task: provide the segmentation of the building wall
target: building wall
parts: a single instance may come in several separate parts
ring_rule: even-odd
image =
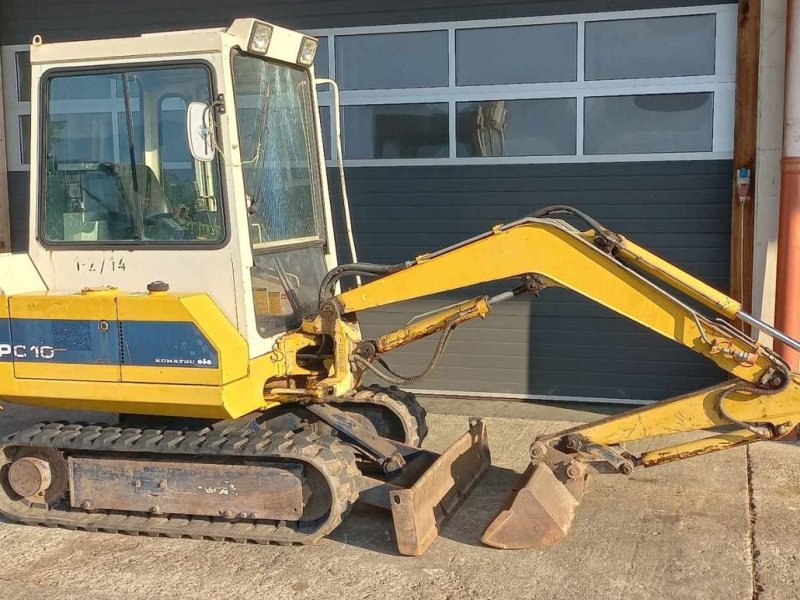
[[[27,172],[19,171],[8,172],[9,194],[9,202],[12,252],[26,251],[28,243],[29,187],[29,176]]]
[[[573,204],[724,291],[728,286],[730,235],[731,160],[722,159],[560,164],[518,164],[398,166],[392,165],[350,167],[348,177],[359,258],[376,262],[397,262],[447,245],[552,204]],[[654,400],[714,383],[724,376],[717,368],[690,352],[563,290],[550,290],[537,299],[521,298],[498,306],[488,320],[459,326],[439,369],[418,387],[425,389],[543,397]],[[269,1],[237,0],[221,3],[204,0],[166,5],[155,1],[97,3],[89,0],[42,0],[38,2],[4,0],[0,5],[0,44],[24,44],[37,32],[48,41],[132,35],[150,31],[226,25],[236,16],[254,16],[299,29],[315,31],[343,27],[567,14],[633,9],[720,4],[728,2],[679,0],[547,0],[516,2],[410,0],[401,4],[363,0]],[[362,315],[367,336],[404,324],[411,316],[479,292],[470,290],[403,304]],[[24,170],[10,173],[13,246],[23,250],[27,239],[28,176]],[[389,357],[391,364],[402,374],[416,374],[429,362],[434,340],[414,345]],[[479,293],[504,290],[495,283]],[[329,179],[335,189],[336,173],[331,169]]]
[[[684,161],[627,164],[474,166],[441,168],[421,167],[362,167],[348,170],[348,184],[357,247],[362,260],[393,264],[478,234],[498,223],[512,221],[550,204],[571,204],[720,289],[729,288],[731,161]],[[418,387],[431,390],[455,390],[528,395],[654,400],[719,382],[722,373],[713,364],[643,328],[565,290],[548,289],[538,299],[526,296],[497,306],[488,320],[464,324],[456,330],[440,367]],[[365,335],[373,337],[407,322],[412,316],[474,295],[504,291],[508,286],[492,284],[485,287],[397,305],[362,314]],[[26,247],[28,175],[19,172],[10,174],[13,240],[18,251]],[[423,369],[433,352],[433,339],[391,354],[390,362],[402,374],[415,374]],[[338,173],[328,170],[339,225]],[[345,261],[349,253],[341,236],[339,254]]]
[[[757,149],[755,173],[755,209],[753,275],[753,314],[768,323],[774,324],[775,309],[778,227],[783,129],[784,79],[786,40],[786,3],[762,0],[762,7],[759,52]],[[771,338],[762,333],[759,340],[763,343],[772,344]]]
[[[160,0],[140,0],[136,2],[121,0],[101,2],[90,0],[4,0],[0,5],[0,44],[27,44],[35,33],[42,34],[46,42],[134,35],[146,32],[203,27],[227,26],[235,17],[256,17],[297,29],[311,29],[444,21],[520,17],[635,9],[724,4],[730,0],[499,0],[407,0],[400,2],[365,0],[229,0],[225,2],[214,0],[198,0],[166,3]]]

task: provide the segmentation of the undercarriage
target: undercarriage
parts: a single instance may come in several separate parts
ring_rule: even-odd
[[[477,421],[460,442],[448,458],[418,448],[427,433],[424,410],[412,394],[398,389],[372,386],[329,404],[292,405],[230,421],[210,422],[204,427],[138,429],[126,423],[111,426],[62,422],[40,423],[4,438],[0,452],[0,512],[10,520],[26,524],[116,533],[258,543],[310,544],[334,531],[358,499],[404,515],[397,517],[399,549],[409,554],[421,554],[437,535],[437,528],[458,505],[490,463],[484,425]],[[453,480],[432,484],[419,476],[434,469],[438,468],[455,474]]]

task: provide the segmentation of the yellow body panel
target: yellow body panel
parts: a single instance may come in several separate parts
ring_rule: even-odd
[[[10,365],[2,364],[0,368],[0,380],[2,384],[0,398],[10,402],[63,409],[117,413],[129,413],[219,419],[236,418],[250,412],[275,406],[277,402],[265,400],[257,377],[246,377],[224,386],[174,385],[147,383],[86,382],[57,380],[27,380],[15,378]]]
[[[44,360],[27,362],[7,360],[0,363],[0,398],[13,402],[67,409],[227,419],[276,405],[275,400],[265,400],[264,385],[267,380],[287,372],[287,361],[275,353],[250,360],[246,342],[210,297],[204,294],[126,294],[106,290],[96,293],[62,294],[27,294],[3,298],[0,302],[0,318],[19,319],[109,322],[109,335],[117,336],[114,327],[119,321],[124,333],[125,323],[147,322],[157,334],[152,343],[158,348],[159,322],[166,327],[175,323],[193,324],[217,354],[219,364],[215,369],[173,365],[94,364],[57,362]],[[301,345],[310,345],[305,339]]]
[[[12,332],[14,319],[57,320],[89,320],[93,328],[99,328],[103,322],[107,325],[117,321],[116,299],[117,290],[104,288],[96,291],[85,291],[78,294],[24,294],[7,297],[8,311],[6,315],[12,319]],[[24,362],[15,360],[13,370],[16,377],[23,378],[116,382],[121,380],[120,364],[68,364],[33,362]],[[119,345],[114,331],[107,327],[105,332],[98,330],[97,335],[105,336],[107,345]]]
[[[121,367],[122,381],[126,382],[149,383],[163,383],[177,385],[187,384],[192,385],[217,386],[222,384],[219,369],[200,370],[188,367],[159,367],[124,365]]]
[[[13,372],[16,377],[22,379],[69,380],[84,382],[120,382],[120,365],[104,365],[100,364],[88,365],[70,363],[66,364],[50,363],[31,363],[13,362]]]
[[[14,318],[47,319],[59,319],[72,320],[77,319],[100,320],[117,320],[116,299],[118,295],[115,291],[106,290],[95,292],[85,292],[74,294],[21,294],[8,297],[9,315]]]
[[[122,295],[117,300],[119,319],[123,323],[129,321],[153,321],[194,323],[219,353],[219,369],[200,369],[170,366],[166,367],[122,365],[122,381],[185,384],[218,385],[245,377],[248,371],[248,351],[246,342],[209,296],[202,294],[180,294],[155,293]]]

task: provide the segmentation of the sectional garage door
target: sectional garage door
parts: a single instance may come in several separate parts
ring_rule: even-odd
[[[342,88],[344,150],[361,259],[393,264],[448,245],[552,204],[571,204],[725,291],[728,287],[736,26],[736,4],[604,13],[555,13],[548,18],[498,19],[312,31],[323,41],[316,65],[324,73],[334,73]],[[703,359],[564,290],[547,289],[535,300],[523,297],[498,306],[489,319],[459,326],[438,370],[418,387],[426,390],[558,398],[654,400],[715,383],[723,374]],[[480,290],[469,290],[392,306],[362,316],[367,333],[374,334],[402,325],[413,315],[466,298]],[[399,351],[391,360],[395,370],[408,376],[422,371],[430,359],[435,339]],[[322,92],[324,131],[328,133],[330,94]],[[495,284],[479,292],[503,290]]]
[[[728,287],[730,232],[730,161],[696,161],[591,165],[517,165],[507,166],[354,168],[349,171],[350,192],[360,259],[383,263],[395,263],[456,242],[550,204],[571,204],[722,290]],[[525,296],[497,306],[485,321],[467,323],[457,328],[437,371],[417,387],[429,390],[516,394],[549,398],[567,397],[654,400],[720,382],[724,374],[703,358],[566,290],[547,289],[537,298]],[[373,336],[405,323],[412,316],[480,293],[501,291],[509,286],[494,285],[401,304],[362,314],[361,320],[366,334]],[[427,364],[434,349],[434,340],[418,343],[385,357],[403,375],[419,373]]]

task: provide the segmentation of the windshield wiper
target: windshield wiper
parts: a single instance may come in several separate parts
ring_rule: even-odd
[[[131,110],[129,76],[127,73],[122,73],[122,80],[128,139],[128,145],[134,203],[135,229],[137,235],[137,239],[144,239],[144,225],[138,185],[138,175],[136,167],[136,162],[135,139],[132,112]]]

